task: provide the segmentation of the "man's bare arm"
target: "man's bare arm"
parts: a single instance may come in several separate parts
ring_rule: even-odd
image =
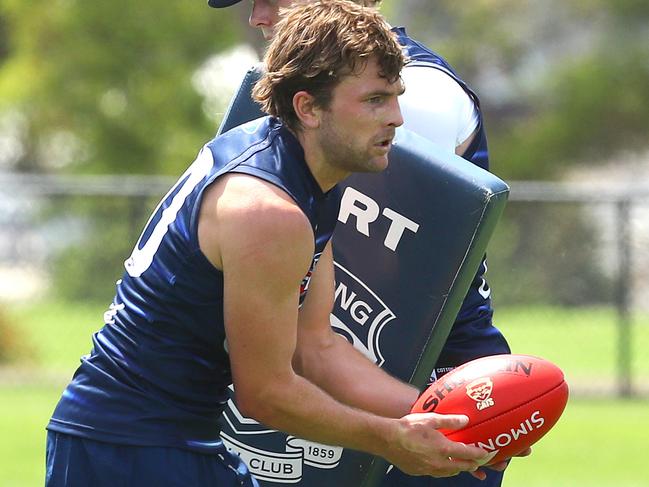
[[[358,351],[346,340],[334,332],[329,324],[334,298],[334,272],[331,242],[323,254],[313,275],[306,300],[300,311],[297,348],[294,363],[301,374],[317,384],[338,400],[346,404],[384,416],[398,418],[407,414],[420,393],[416,388],[392,377],[383,371]]]
[[[199,222],[199,237],[204,254],[224,273],[224,317],[238,408],[245,414],[271,427],[314,441],[357,449],[382,456],[409,473],[442,476],[454,475],[461,470],[474,470],[480,458],[486,454],[483,450],[448,441],[434,429],[441,427],[457,428],[465,424],[466,418],[459,416],[413,415],[398,419],[386,418],[342,404],[311,381],[295,372],[293,364],[297,343],[298,301],[299,285],[311,262],[314,248],[312,230],[306,218],[289,197],[276,187],[249,176],[231,175],[218,182],[206,193]]]

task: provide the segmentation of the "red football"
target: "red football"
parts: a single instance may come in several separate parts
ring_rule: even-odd
[[[535,443],[551,429],[561,416],[568,399],[568,387],[562,371],[553,363],[537,357],[511,354],[486,357],[469,362],[451,371],[428,387],[422,394],[412,408],[412,413],[433,412],[443,414],[463,414],[469,417],[469,424],[461,430],[441,430],[449,439],[479,446],[490,452],[498,452],[489,464],[496,463],[516,455]]]

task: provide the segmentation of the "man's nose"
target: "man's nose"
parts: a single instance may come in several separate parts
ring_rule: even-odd
[[[402,126],[404,122],[399,103],[396,97],[390,107],[390,111],[389,124],[396,127]]]
[[[249,25],[254,28],[271,27],[271,22],[270,9],[265,0],[259,1],[254,1],[249,19]]]

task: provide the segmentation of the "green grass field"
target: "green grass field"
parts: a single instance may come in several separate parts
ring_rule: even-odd
[[[646,448],[646,437],[649,421],[649,403],[641,401],[599,400],[572,399],[559,422],[533,449],[533,455],[528,458],[513,460],[506,475],[505,487],[640,487],[649,485],[643,471]]]
[[[78,363],[79,357],[90,350],[90,335],[101,326],[103,309],[102,305],[77,305],[48,302],[11,309],[10,316],[22,343],[24,356],[0,373],[0,487],[30,487],[43,485],[45,426],[63,387]],[[505,487],[637,487],[649,485],[643,472],[646,448],[645,439],[649,433],[649,403],[645,400],[617,400],[612,398],[572,397],[560,422],[535,448],[533,457],[514,460],[506,476]],[[515,352],[539,355],[555,361],[564,369],[570,383],[593,393],[597,392],[599,384],[613,382],[615,378],[616,352],[615,315],[608,309],[565,310],[549,308],[499,310],[496,320],[508,337]],[[649,378],[649,318],[636,317],[633,338],[633,370],[637,378]]]
[[[612,308],[567,309],[546,307],[498,309],[495,316],[495,323],[506,335],[514,353],[526,353],[541,356],[558,364],[564,371],[571,386],[597,394],[603,388],[613,389],[618,377],[619,362],[617,316]],[[632,320],[631,347],[631,371],[639,387],[646,386],[649,379],[649,356],[646,352],[649,348],[649,316],[637,314]]]

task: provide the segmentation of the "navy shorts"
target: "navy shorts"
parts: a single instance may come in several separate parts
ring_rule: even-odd
[[[223,445],[222,451],[212,454],[204,454],[175,448],[122,445],[100,442],[55,432],[48,431],[46,457],[46,487],[140,487],[144,486],[171,487],[199,486],[204,487],[258,487],[257,481],[252,478],[246,465],[235,455],[227,451]]]

